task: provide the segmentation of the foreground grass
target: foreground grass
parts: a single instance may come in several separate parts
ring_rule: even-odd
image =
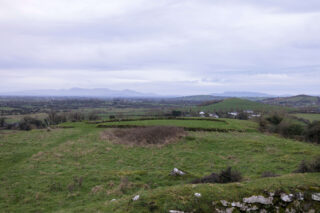
[[[210,132],[189,132],[187,137],[175,143],[161,147],[143,147],[119,145],[100,138],[100,133],[106,130],[84,123],[71,123],[76,128],[66,129],[54,129],[49,132],[42,130],[35,130],[28,132],[0,131],[0,210],[7,212],[41,212],[46,211],[95,212],[99,210],[109,212],[122,211],[149,212],[149,203],[154,202],[151,206],[156,206],[156,211],[163,211],[172,208],[187,210],[197,204],[206,209],[211,199],[218,199],[226,197],[234,198],[270,187],[279,187],[290,188],[299,185],[303,187],[318,186],[319,174],[296,175],[289,175],[303,159],[311,159],[320,154],[320,146],[281,138],[256,132],[232,132],[226,133]],[[241,172],[244,177],[244,182],[235,184],[210,184],[195,186],[189,184],[191,180],[223,169],[229,165]],[[185,177],[176,178],[169,175],[174,166],[188,173]],[[270,171],[283,176],[278,178],[267,178],[261,179],[260,175],[265,171]],[[194,189],[204,194],[202,201],[195,201],[192,195]],[[141,193],[142,198],[139,202],[132,204],[128,201],[137,193]],[[113,204],[109,201],[114,198],[119,200]],[[83,181],[80,185],[77,181],[80,177]],[[197,121],[186,121],[192,123]],[[171,124],[171,120],[166,122]]]
[[[132,202],[132,196],[126,196],[119,200],[113,202],[109,201],[102,203],[97,203],[84,207],[77,208],[77,211],[92,212],[96,211],[119,212],[167,212],[170,210],[178,210],[188,212],[196,211],[197,212],[214,212],[215,208],[212,204],[214,200],[217,204],[220,200],[235,201],[242,201],[242,198],[254,195],[263,195],[267,192],[274,192],[278,190],[289,193],[293,192],[293,187],[295,192],[300,191],[312,191],[316,192],[320,191],[319,174],[291,174],[273,178],[266,178],[243,182],[242,183],[220,184],[206,184],[192,185],[190,184],[171,187],[165,187],[154,190],[150,192],[145,190],[138,192],[141,198],[137,201]],[[199,193],[203,196],[199,198],[194,197],[194,193]]]

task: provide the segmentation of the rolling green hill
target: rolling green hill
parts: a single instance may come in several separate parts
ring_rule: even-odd
[[[261,111],[259,112],[274,110],[283,110],[287,111],[291,109],[283,107],[278,106],[274,106],[267,104],[262,103],[248,100],[244,99],[234,98],[228,98],[230,99],[226,99],[221,102],[205,106],[198,106],[193,109],[200,111],[198,110],[201,110],[207,112],[222,111],[226,112],[235,111],[248,110]]]
[[[299,95],[297,96],[285,97],[273,98],[265,99],[260,102],[265,103],[269,104],[291,107],[307,107],[320,106],[320,97],[314,96],[303,95]]]

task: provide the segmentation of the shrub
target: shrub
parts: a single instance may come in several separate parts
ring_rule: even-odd
[[[27,130],[27,131],[32,129],[35,128],[45,128],[46,126],[46,124],[41,120],[40,120],[30,117],[27,116],[23,118],[22,121],[19,122],[19,129],[22,130]]]
[[[47,120],[49,125],[54,125],[65,122],[67,121],[67,117],[66,113],[58,113],[54,111],[50,111],[48,114],[48,116],[46,120]]]
[[[299,165],[297,170],[294,171],[298,173],[316,172],[320,172],[320,156],[318,156],[318,157],[311,161],[307,161],[303,160]]]
[[[286,137],[290,137],[299,136],[303,135],[304,131],[304,127],[302,125],[298,124],[290,123],[286,122],[281,122],[278,126],[278,128],[277,129],[279,133]]]
[[[248,113],[244,112],[240,112],[236,117],[236,119],[244,120],[248,120],[249,118],[249,117]]]
[[[306,133],[306,140],[313,142],[320,143],[320,121],[315,121],[308,125],[308,127]]]
[[[269,171],[266,171],[262,173],[261,176],[262,178],[267,177],[276,177],[280,175],[278,175],[273,172]]]
[[[4,117],[0,117],[0,127],[5,127],[6,121],[5,123],[6,118]]]
[[[72,121],[73,122],[77,122],[85,120],[85,117],[83,113],[79,112],[69,112],[68,115],[68,120]]]
[[[213,173],[209,175],[202,178],[197,179],[193,181],[191,182],[195,184],[202,183],[224,183],[237,182],[242,180],[242,176],[240,172],[231,169],[233,168],[229,167],[227,169],[223,170],[218,174],[217,173]]]
[[[268,117],[265,119],[271,123],[271,124],[276,125],[280,124],[281,122],[284,118],[284,116],[279,113],[275,113],[269,117]]]
[[[97,112],[91,112],[90,114],[89,112],[88,119],[88,120],[92,121],[93,120],[99,120],[100,118],[100,117]]]
[[[182,112],[177,110],[173,110],[171,114],[173,115],[171,116],[178,117],[182,115]]]

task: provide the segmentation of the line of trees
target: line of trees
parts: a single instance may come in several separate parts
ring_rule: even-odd
[[[304,141],[312,142],[320,144],[320,121],[309,122],[309,121],[294,120],[287,115],[280,113],[274,113],[271,115],[262,117],[259,121],[259,126],[261,131],[266,132],[276,133],[288,138],[291,138]]]
[[[47,117],[43,119],[33,118],[35,117],[27,116],[23,117],[19,122],[15,122],[13,123],[7,122],[8,119],[4,117],[0,117],[0,128],[5,129],[25,130],[38,129],[46,128],[51,125],[55,125],[66,122],[78,122],[86,120],[98,120],[100,119],[99,115],[95,112],[86,113],[80,112],[60,112],[50,111]]]

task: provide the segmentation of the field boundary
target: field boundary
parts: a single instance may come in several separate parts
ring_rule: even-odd
[[[222,122],[228,124],[228,122],[227,121],[213,118],[187,118],[167,117],[161,117],[159,118],[146,118],[128,119],[116,119],[100,121],[90,121],[85,123],[90,124],[97,124],[106,123],[119,122],[136,121],[154,120],[192,120],[190,121],[194,120],[209,121],[218,122]]]
[[[173,127],[178,127],[182,128],[186,131],[192,131],[196,132],[197,131],[214,132],[245,132],[247,131],[234,129],[228,129],[214,128],[210,128],[192,127],[185,127],[175,126]],[[157,126],[155,125],[97,125],[97,128],[143,128]]]

